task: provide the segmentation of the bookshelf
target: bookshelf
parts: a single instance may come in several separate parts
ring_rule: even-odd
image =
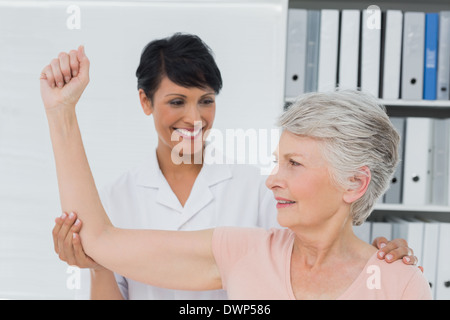
[[[305,9],[310,10],[333,9],[341,10],[350,9],[364,10],[370,6],[377,5],[383,13],[389,10],[414,11],[428,13],[450,10],[450,2],[447,0],[436,0],[426,1],[404,0],[389,1],[389,0],[376,1],[354,0],[339,1],[313,0],[289,0],[289,9]],[[387,112],[390,117],[415,117],[439,119],[450,119],[450,100],[416,100],[394,99],[384,99],[380,98],[380,103],[386,106]],[[448,205],[438,205],[432,204],[416,205],[398,204],[380,203],[376,204],[373,214],[376,218],[385,215],[412,215],[410,216],[425,215],[428,217],[438,217],[446,221],[450,221],[450,201]],[[294,98],[286,97],[285,102],[285,107],[294,101]],[[361,74],[357,80],[361,82]],[[380,73],[380,83],[382,78]]]
[[[333,81],[341,87],[340,63],[344,62],[342,69],[352,76],[342,75],[343,83],[359,88],[363,89],[363,81],[371,83],[368,91],[378,97],[401,135],[403,143],[401,149],[401,163],[391,183],[391,187],[375,206],[367,222],[354,228],[355,234],[370,244],[376,236],[384,236],[389,239],[405,238],[424,268],[424,274],[429,282],[434,300],[450,299],[450,272],[447,246],[450,242],[450,100],[443,94],[450,89],[443,81],[436,80],[436,87],[429,91],[428,65],[429,50],[438,52],[437,45],[426,41],[435,35],[436,23],[432,29],[427,21],[436,18],[426,14],[450,10],[450,0],[417,1],[413,0],[377,1],[377,2],[361,0],[331,1],[289,0],[289,9],[304,9],[293,14],[292,19],[296,24],[288,22],[287,37],[285,89],[285,108],[296,99],[294,92],[300,87],[304,92],[324,90]],[[423,12],[423,46],[414,53],[423,52],[423,67],[404,62],[405,49],[405,12]],[[369,38],[362,22],[368,17],[361,11],[375,4],[382,13],[379,47],[370,47],[369,43],[379,39]],[[368,72],[367,65],[362,66],[364,36],[371,50],[379,50],[379,56],[369,61],[377,65]],[[388,10],[400,10],[402,14],[391,12],[391,17],[398,16],[389,23],[398,36],[389,38],[390,52],[387,48]],[[326,51],[327,61],[314,51],[320,50],[322,42]],[[307,10],[331,9],[318,19],[316,13]],[[332,69],[331,75],[321,76],[320,69],[321,60],[325,70]],[[409,71],[402,73],[404,64],[417,70],[413,77]],[[329,12],[338,10],[339,20],[330,26],[329,19],[336,19],[336,13]],[[408,38],[410,34],[411,17],[419,14],[408,14]],[[338,37],[337,48],[328,44]],[[300,52],[301,62],[293,61],[290,56],[297,57]],[[356,13],[348,13],[355,9],[360,11],[360,19]],[[319,31],[323,25],[327,30],[324,35]],[[308,29],[304,36],[301,31],[306,25]],[[438,100],[431,100],[433,90]],[[324,17],[328,23],[316,22]],[[399,82],[404,78],[410,80],[405,83]],[[391,67],[396,69],[392,78]],[[294,46],[289,47],[290,40],[294,42]],[[328,61],[336,56],[334,63]],[[421,184],[420,191],[414,188]],[[424,74],[418,76],[420,68]],[[354,31],[360,25],[359,33]],[[366,68],[364,79],[362,69]],[[318,81],[314,86],[310,81]],[[391,55],[392,51],[401,54]],[[299,82],[293,78],[298,75]],[[378,78],[370,79],[372,74]],[[439,68],[438,59],[435,68]],[[341,54],[341,47],[346,49]],[[408,160],[414,165],[407,165]],[[342,39],[343,29],[346,33]],[[341,61],[341,55],[346,58]]]

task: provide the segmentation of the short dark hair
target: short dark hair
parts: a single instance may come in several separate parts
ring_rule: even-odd
[[[217,95],[222,87],[222,81],[221,74],[214,60],[212,51],[198,36],[188,34],[176,33],[168,38],[155,40],[146,45],[142,52],[139,66],[136,71],[138,85],[138,89],[143,89],[149,99],[153,100],[153,96],[160,84],[163,77],[167,76],[170,80],[178,85],[185,87],[212,88]]]

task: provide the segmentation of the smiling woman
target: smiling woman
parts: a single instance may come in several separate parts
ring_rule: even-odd
[[[319,140],[305,136],[298,136],[286,130],[282,134],[278,148],[278,163],[277,172],[268,177],[266,184],[273,192],[277,201],[278,217],[278,222],[285,227],[292,227],[301,225],[310,228],[329,219],[336,214],[336,209],[341,202],[345,190],[334,185],[328,172],[332,170],[322,155],[321,144]]]
[[[351,209],[354,225],[359,225],[365,221],[377,199],[385,192],[389,185],[389,181],[398,162],[398,155],[399,135],[393,127],[386,113],[384,106],[379,104],[373,96],[357,91],[344,91],[329,92],[326,100],[322,95],[308,94],[304,95],[295,103],[296,107],[290,109],[282,115],[278,123],[284,130],[299,136],[305,136],[316,140],[320,149],[321,156],[330,166],[329,175],[335,185],[345,189],[358,187],[363,177],[367,177],[370,182],[367,186],[367,190],[360,199],[354,202]],[[317,160],[312,162],[318,164]]]
[[[201,164],[202,158],[201,154],[204,148],[205,135],[212,127],[215,115],[215,94],[212,89],[192,88],[188,88],[178,85],[167,77],[163,77],[159,85],[159,89],[149,98],[143,89],[139,89],[139,94],[142,107],[146,115],[153,115],[156,130],[158,133],[158,145],[157,152],[159,157],[166,158],[168,153],[174,159],[181,157],[184,163],[190,163]]]
[[[222,80],[220,72],[213,58],[210,48],[197,37],[192,35],[188,36],[176,33],[169,38],[152,41],[144,49],[141,56],[140,64],[136,72],[140,101],[145,114],[153,116],[158,136],[158,157],[167,159],[167,153],[173,153],[171,159],[182,157],[182,162],[200,164],[205,138],[204,134],[212,127],[215,115],[215,95],[219,93],[222,87]]]

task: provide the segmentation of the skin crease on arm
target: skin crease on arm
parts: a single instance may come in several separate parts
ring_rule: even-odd
[[[109,269],[140,282],[168,288],[199,290],[221,289],[221,279],[212,253],[211,242],[213,230],[177,232],[169,231],[129,230],[114,228],[108,218],[101,203],[84,149],[75,111],[75,106],[89,81],[89,61],[82,46],[75,53],[76,61],[71,60],[74,55],[72,50],[69,54],[61,54],[43,69],[41,76],[41,93],[48,121],[56,166],[61,205],[64,212],[75,212],[82,221],[84,226],[80,233],[83,247],[87,254],[99,263]],[[74,65],[78,65],[76,76],[71,78],[65,85],[60,83],[67,74],[74,74]]]

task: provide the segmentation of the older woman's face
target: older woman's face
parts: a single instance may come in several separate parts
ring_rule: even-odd
[[[278,221],[282,226],[292,228],[298,226],[306,226],[311,227],[320,225],[333,217],[343,203],[343,190],[338,189],[332,182],[329,173],[329,166],[322,154],[320,141],[307,137],[295,135],[285,130],[281,135],[276,156],[278,163],[272,174],[267,178],[266,186],[272,190],[277,201]]]
[[[182,150],[186,153],[193,154],[199,152],[203,148],[204,142],[204,135],[212,126],[215,115],[215,94],[212,89],[190,88],[183,87],[176,84],[164,76],[158,89],[153,96],[153,104],[146,107],[142,101],[146,99],[145,94],[140,92],[142,102],[145,114],[153,114],[155,126],[158,136],[159,144],[169,148],[173,150],[176,145],[178,150]]]

